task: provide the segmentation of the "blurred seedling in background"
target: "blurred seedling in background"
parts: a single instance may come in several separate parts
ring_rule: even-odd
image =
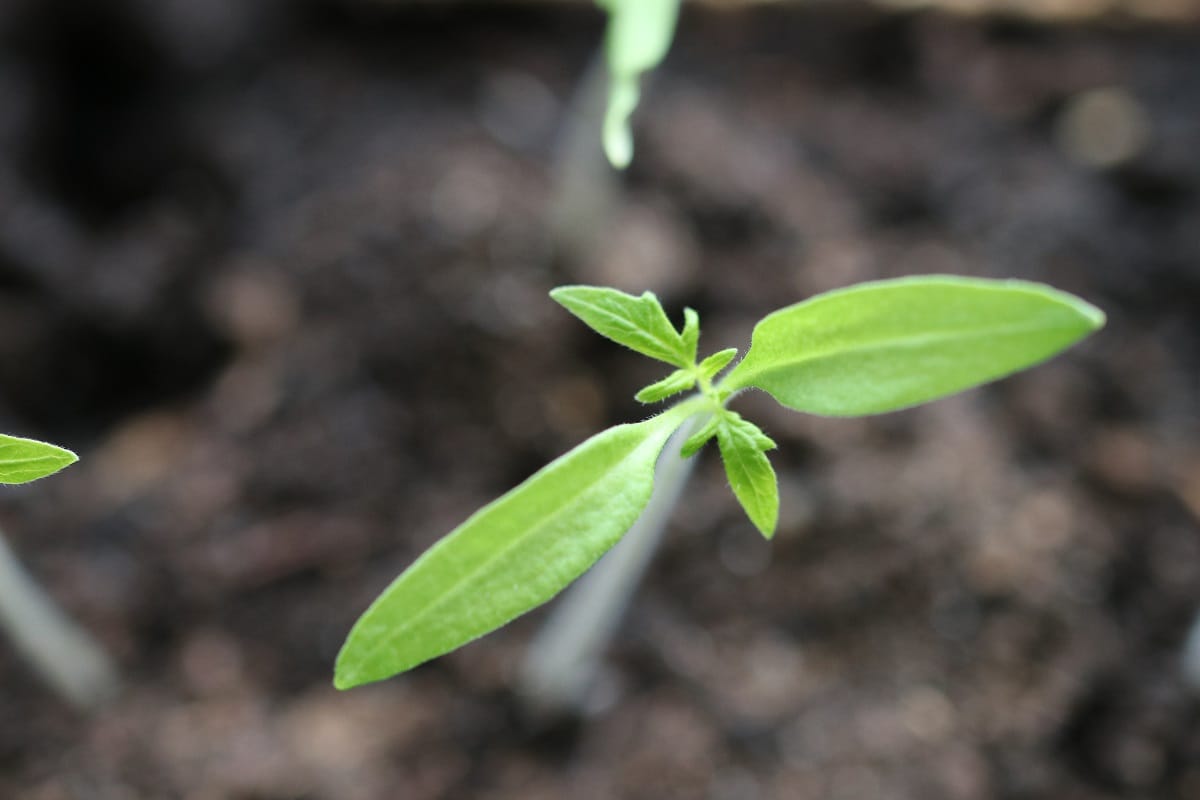
[[[92,639],[61,612],[50,598],[24,570],[0,533],[0,623],[16,647],[46,682],[65,699],[82,708],[95,706],[115,692],[116,674],[107,656]],[[55,473],[79,460],[73,452],[48,443],[0,434],[0,484],[25,484]]]
[[[609,71],[608,100],[603,125],[603,144],[606,155],[613,166],[622,170],[630,164],[634,152],[630,118],[640,100],[642,75],[657,66],[664,58],[672,42],[679,12],[679,0],[596,0],[609,13],[609,21],[604,44]]]
[[[688,393],[668,409],[642,422],[618,425],[592,437],[476,513],[425,552],[385,590],[355,624],[336,661],[335,685],[343,689],[387,678],[461,646],[549,600],[588,569],[623,537],[650,502],[657,476],[662,491],[667,466],[691,457],[715,438],[733,493],[758,531],[769,540],[776,531],[780,501],[776,477],[766,453],[777,446],[762,429],[727,406],[741,391],[760,389],[789,409],[823,416],[846,417],[883,413],[915,406],[1010,374],[1052,357],[1104,325],[1104,313],[1080,299],[1041,284],[944,276],[922,276],[867,283],[822,294],[768,315],[754,327],[748,353],[719,379],[738,352],[727,348],[699,358],[700,321],[696,311],[685,309],[683,326],[677,330],[652,292],[635,297],[610,288],[567,286],[551,291],[551,297],[601,335],[674,369],[636,394],[647,405]],[[669,438],[684,425],[690,433],[679,450],[664,452]]]

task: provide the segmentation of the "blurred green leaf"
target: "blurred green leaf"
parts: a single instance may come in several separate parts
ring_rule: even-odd
[[[641,74],[657,66],[665,56],[673,38],[678,16],[679,0],[596,0],[610,13],[605,45],[610,75],[609,101],[603,128],[603,141],[606,154],[613,165],[621,170],[632,160],[633,146],[629,120],[639,101],[640,93],[639,82]]]

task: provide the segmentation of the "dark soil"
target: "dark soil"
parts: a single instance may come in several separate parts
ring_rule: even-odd
[[[37,799],[741,798],[983,799],[1200,798],[1200,701],[1180,676],[1180,649],[1200,595],[1200,33],[1182,27],[1058,27],[833,8],[690,13],[639,117],[638,154],[610,216],[590,216],[573,249],[548,233],[551,215],[569,203],[556,176],[556,142],[601,30],[592,8],[413,6],[368,0],[113,2],[28,0],[0,5],[0,429],[72,445],[84,461],[52,480],[4,493],[0,525],[32,571],[116,655],[127,683],[120,699],[91,718],[77,714],[48,692],[7,644],[0,645],[0,797]],[[508,687],[541,612],[397,680],[343,694],[330,688],[332,659],[354,618],[402,567],[471,511],[596,430],[645,414],[630,398],[655,367],[593,336],[545,297],[561,282],[611,283],[701,310],[706,351],[747,342],[752,321],[780,305],[859,280],[928,271],[1038,279],[1081,294],[1110,313],[1106,331],[1049,365],[926,408],[859,421],[804,418],[752,396],[739,407],[777,439],[784,521],[774,544],[764,544],[738,509],[709,453],[612,650],[608,673],[586,719],[547,727],[528,719]],[[1140,118],[1146,135],[1104,167],[1060,133],[1087,90],[1115,86],[1127,117],[1083,126],[1085,137]]]

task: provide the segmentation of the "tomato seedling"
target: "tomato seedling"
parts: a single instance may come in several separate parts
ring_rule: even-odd
[[[656,462],[671,434],[695,415],[701,427],[682,444],[682,455],[692,456],[715,437],[733,493],[756,528],[768,539],[775,533],[780,501],[775,474],[765,453],[777,446],[760,428],[727,407],[742,390],[761,389],[787,408],[824,416],[860,416],[898,410],[956,393],[1042,362],[1104,326],[1104,313],[1080,299],[1042,284],[945,276],[921,276],[866,283],[819,295],[769,314],[755,326],[746,355],[718,381],[738,351],[728,348],[699,359],[700,317],[686,308],[682,327],[677,330],[652,292],[637,297],[609,288],[570,285],[551,291],[551,297],[601,335],[674,368],[668,375],[638,392],[637,400],[652,404],[691,391],[690,395],[645,422],[618,425],[593,436],[472,516],[426,551],[381,594],[353,627],[337,659],[334,684],[342,689],[384,679],[459,647],[549,600],[597,561],[629,530],[651,498]]]

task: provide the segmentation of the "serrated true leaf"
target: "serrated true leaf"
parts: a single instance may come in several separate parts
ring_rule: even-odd
[[[925,276],[867,283],[823,294],[768,315],[755,327],[749,352],[721,384],[723,389],[762,388],[789,409],[830,416],[856,416],[897,410],[958,392],[1041,362],[1103,326],[1105,317],[1099,309],[1069,294],[1036,283],[941,276]]]
[[[721,455],[732,490],[752,522],[765,538],[773,538],[778,519],[779,497],[776,475],[764,451],[775,448],[776,444],[755,425],[745,420],[733,411],[724,410],[719,416],[716,434]]]
[[[710,380],[731,362],[738,352],[737,348],[729,348],[713,354],[704,359],[698,366],[698,370],[704,378]]]
[[[26,483],[52,474],[76,462],[78,458],[73,452],[57,446],[39,441],[0,434],[0,484],[17,484]]]
[[[334,685],[343,689],[389,677],[469,642],[550,599],[609,550],[636,520],[651,496],[656,461],[667,439],[690,413],[686,406],[679,406],[642,423],[616,426],[591,438],[476,513],[424,553],[388,587],[355,624],[337,659]]]
[[[696,382],[694,374],[689,370],[679,369],[661,380],[643,388],[635,395],[635,399],[639,402],[646,404],[654,403],[688,390],[694,387]]]
[[[648,291],[637,297],[611,288],[575,285],[559,287],[549,292],[552,298],[598,333],[641,354],[663,361],[677,367],[689,367],[693,363],[681,334],[675,330],[655,295]]]

